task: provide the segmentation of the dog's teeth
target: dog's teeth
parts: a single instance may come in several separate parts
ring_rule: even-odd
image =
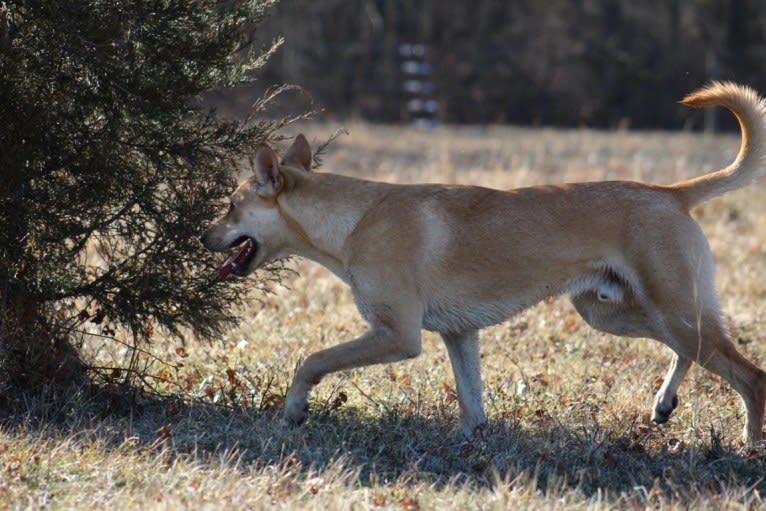
[[[232,270],[231,263],[230,265],[228,261],[225,263],[219,268],[218,275],[219,278],[222,279],[226,278]]]

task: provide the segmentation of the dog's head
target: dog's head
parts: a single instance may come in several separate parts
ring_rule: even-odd
[[[312,155],[307,139],[302,134],[297,136],[280,164],[275,153],[270,147],[263,145],[257,150],[254,160],[254,175],[242,183],[231,196],[228,211],[208,228],[200,237],[202,244],[209,250],[218,252],[235,251],[223,264],[219,270],[219,277],[224,278],[231,273],[238,276],[246,276],[267,261],[286,255],[285,251],[289,243],[290,231],[288,223],[282,216],[278,201],[281,194],[286,192],[286,167],[294,168],[300,171],[309,171],[311,167]]]

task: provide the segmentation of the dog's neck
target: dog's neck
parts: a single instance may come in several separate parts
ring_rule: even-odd
[[[280,197],[279,204],[283,214],[302,241],[298,246],[290,247],[294,254],[311,259],[323,265],[337,275],[345,280],[346,276],[346,266],[350,256],[348,252],[348,241],[364,216],[386,195],[388,184],[361,180],[343,176],[323,173],[311,173],[292,177],[292,189]],[[311,186],[304,185],[310,180]]]

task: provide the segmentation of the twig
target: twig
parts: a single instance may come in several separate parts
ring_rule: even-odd
[[[313,158],[314,164],[313,168],[316,169],[320,168],[323,162],[322,161],[321,155],[328,146],[334,141],[342,134],[349,135],[349,131],[344,127],[337,128],[335,131],[324,143],[320,144],[314,153]]]
[[[389,406],[381,401],[377,400],[362,390],[353,380],[349,380],[352,386],[366,399],[372,403],[380,407],[390,414],[391,410]]]
[[[0,2],[0,51],[6,51],[10,49],[11,45],[11,39],[12,25],[10,19],[10,11],[5,2]]]
[[[0,308],[0,352],[2,352],[7,332],[7,324],[6,324],[8,312],[8,301],[9,283],[10,277],[6,275],[3,282],[2,301]]]

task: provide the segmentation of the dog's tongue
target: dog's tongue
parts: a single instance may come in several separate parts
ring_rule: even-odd
[[[246,257],[247,253],[252,247],[252,240],[248,239],[241,247],[237,253],[228,258],[218,270],[218,277],[222,279],[226,278],[229,274],[241,264]]]
[[[220,279],[224,279],[230,274],[233,269],[233,262],[236,256],[230,256],[218,270],[218,276]]]

